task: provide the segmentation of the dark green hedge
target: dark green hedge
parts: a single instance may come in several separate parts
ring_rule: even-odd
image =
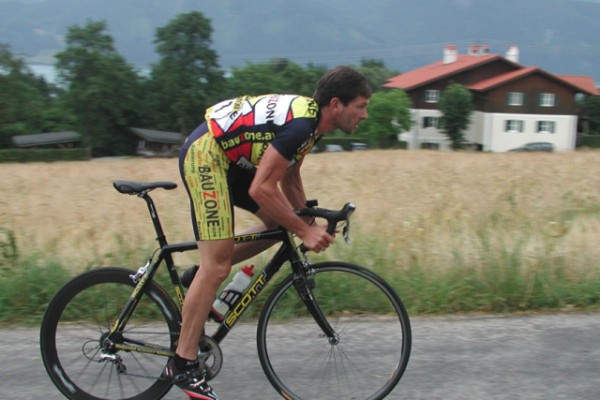
[[[594,149],[600,148],[600,135],[582,135],[577,138],[577,147],[585,147],[589,148]]]
[[[71,161],[88,160],[87,150],[83,148],[69,148],[67,149],[4,149],[0,150],[0,163],[33,162],[44,162],[67,161]]]
[[[600,135],[584,135],[579,137],[577,143],[577,147],[594,148],[600,148]]]

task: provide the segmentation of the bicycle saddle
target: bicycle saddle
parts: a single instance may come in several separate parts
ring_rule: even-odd
[[[121,180],[117,180],[113,182],[114,188],[119,192],[124,194],[128,194],[135,195],[158,188],[162,188],[167,190],[171,190],[177,188],[177,184],[173,182],[164,181],[150,182],[140,182]]]

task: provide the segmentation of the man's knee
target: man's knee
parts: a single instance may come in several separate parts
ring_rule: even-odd
[[[199,242],[198,245],[201,257],[201,263],[200,273],[203,279],[215,285],[219,285],[222,281],[226,279],[230,272],[232,267],[232,258],[234,246],[233,239],[227,239],[227,240]]]
[[[201,279],[208,283],[212,286],[218,287],[229,275],[231,271],[232,267],[231,263],[227,264],[214,264],[204,263],[202,268],[200,269],[201,273],[200,272]]]

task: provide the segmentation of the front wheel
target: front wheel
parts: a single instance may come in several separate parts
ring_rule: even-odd
[[[402,377],[409,359],[411,347],[411,329],[408,315],[401,301],[393,289],[384,281],[370,270],[351,264],[336,262],[325,262],[313,265],[313,273],[307,277],[314,282],[312,293],[317,303],[336,333],[336,338],[328,338],[317,324],[298,295],[291,276],[282,282],[269,297],[260,316],[257,335],[258,353],[264,372],[274,387],[284,398],[297,400],[322,399],[383,399],[392,391]]]
[[[81,274],[64,285],[50,302],[43,318],[40,334],[40,341],[42,358],[47,371],[54,384],[70,400],[110,400],[117,399],[140,400],[160,399],[170,390],[171,382],[160,378],[168,359],[166,355],[157,353],[174,351],[179,332],[180,313],[169,296],[160,286],[150,281],[140,296],[140,300],[123,331],[115,335],[108,335],[131,295],[135,285],[130,277],[134,272],[122,268],[104,267]],[[134,350],[144,348],[144,352]]]

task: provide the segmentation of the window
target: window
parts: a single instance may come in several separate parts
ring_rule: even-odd
[[[538,121],[537,126],[537,133],[555,133],[555,122],[553,121]]]
[[[524,103],[524,93],[520,92],[510,92],[508,95],[508,102],[507,100],[508,105],[513,106],[522,106]]]
[[[425,93],[425,102],[430,103],[438,103],[440,98],[440,91],[438,90],[426,90]]]
[[[540,100],[539,105],[543,107],[551,107],[555,106],[555,94],[549,93],[541,93],[540,96]]]
[[[524,132],[524,121],[520,120],[506,120],[505,123],[505,131],[508,132],[520,132],[520,133]]]
[[[439,128],[440,126],[440,117],[427,116],[429,117],[423,117],[423,128]]]

